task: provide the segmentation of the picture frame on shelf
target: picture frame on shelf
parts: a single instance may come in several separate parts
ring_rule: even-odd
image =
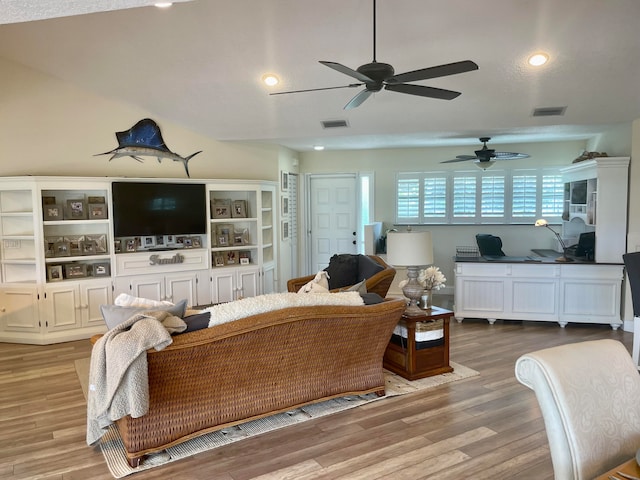
[[[63,220],[64,218],[63,208],[62,205],[56,204],[43,204],[43,221],[52,221]]]
[[[65,220],[87,220],[87,210],[85,201],[81,199],[71,199],[66,201],[66,209],[64,213]]]
[[[156,246],[164,246],[165,235],[157,235],[156,238]]]
[[[57,257],[66,257],[71,256],[71,250],[69,242],[67,241],[61,240],[63,241],[59,241],[55,242],[54,247],[54,256]]]
[[[236,230],[235,232],[234,230],[233,243],[235,245],[245,245],[247,242],[245,238],[245,231],[243,230]]]
[[[88,196],[87,199],[87,203],[90,204],[106,204],[106,201],[105,196]]]
[[[248,214],[247,213],[247,204],[246,200],[233,200],[232,217],[235,218],[247,218]]]
[[[63,237],[64,241],[68,242],[69,246],[69,251],[71,256],[78,255],[82,255],[82,251],[81,244],[85,239],[85,235],[70,235]]]
[[[69,279],[76,278],[83,278],[87,276],[87,265],[80,263],[72,263],[64,265],[65,278]]]
[[[89,215],[89,219],[108,219],[107,209],[107,205],[104,203],[89,203],[88,205]]]
[[[238,251],[230,250],[226,252],[226,256],[225,261],[226,265],[234,265],[239,263],[238,258],[239,256]]]
[[[202,246],[202,241],[200,236],[193,236],[192,238],[191,236],[192,247],[195,248],[201,248]]]
[[[126,251],[129,252],[136,252],[137,250],[137,242],[135,238],[130,238],[126,240]]]
[[[52,282],[58,281],[62,281],[63,280],[63,276],[62,265],[47,265],[47,281]]]
[[[211,203],[211,214],[212,218],[216,219],[231,218],[231,199],[214,199]]]
[[[184,237],[183,244],[185,248],[192,248],[193,244],[193,242],[192,237]]]
[[[239,257],[240,265],[249,265],[250,263],[250,252],[246,251],[240,251],[239,253]]]
[[[142,240],[142,246],[145,248],[152,248],[156,246],[156,237],[154,236],[143,236],[141,240]]]
[[[175,243],[179,246],[184,247],[185,245],[185,236],[176,236],[175,239]]]
[[[282,239],[284,240],[288,240],[289,238],[289,222],[287,221],[282,221],[281,223]]]
[[[96,249],[96,242],[92,240],[88,240],[84,239],[86,240],[80,242],[81,250],[81,255],[95,255],[97,254]]]
[[[171,245],[175,243],[175,236],[173,235],[164,235],[164,241],[165,245]]]
[[[95,250],[96,254],[103,254],[108,253],[107,248],[107,238],[106,234],[94,234],[90,235],[85,235],[85,240],[95,242],[96,246]]]
[[[225,247],[229,246],[229,238],[227,234],[218,234],[217,236],[216,243],[218,247]]]
[[[115,239],[114,242],[114,252],[117,253],[121,253],[122,251],[122,243],[121,239]]]
[[[234,230],[232,224],[219,224],[216,228],[217,240],[217,246],[222,247],[230,246],[233,239]]]
[[[220,252],[219,252],[214,255],[214,263],[215,267],[221,267],[225,266],[225,257],[224,253]]]
[[[101,277],[110,276],[110,266],[109,262],[103,262],[101,263],[96,263],[92,264],[92,276],[97,277]]]

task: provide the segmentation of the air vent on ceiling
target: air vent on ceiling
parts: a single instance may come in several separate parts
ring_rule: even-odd
[[[547,116],[563,116],[568,106],[563,106],[561,107],[542,107],[534,109],[533,114],[534,117]]]
[[[346,120],[329,120],[327,121],[322,121],[321,123],[323,127],[323,128],[327,129],[328,128],[343,128],[348,127],[348,124]]]

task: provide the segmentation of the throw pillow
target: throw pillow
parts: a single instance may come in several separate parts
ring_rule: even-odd
[[[384,267],[380,264],[366,255],[358,255],[358,280],[367,279],[371,278],[374,275],[384,270]]]
[[[321,271],[316,274],[315,278],[310,281],[306,284],[301,287],[297,293],[313,293],[328,292],[328,273],[325,271]]]
[[[378,294],[373,292],[369,292],[367,293],[360,293],[360,295],[363,300],[365,305],[371,305],[380,303],[384,302],[384,299]]]
[[[161,306],[174,305],[170,302],[166,301],[160,301],[139,297],[137,297],[123,293],[120,293],[114,301],[114,305],[120,306],[139,307],[154,307]]]
[[[358,255],[346,254],[336,254],[331,257],[328,268],[323,269],[328,273],[329,277],[328,283],[330,291],[331,290],[353,285],[359,281],[358,274]]]
[[[208,327],[211,315],[211,312],[204,312],[186,316],[182,320],[187,324],[187,328],[183,333],[195,331],[206,328]]]
[[[356,284],[341,291],[355,291],[361,294],[366,293],[367,293],[366,280],[367,279],[364,279]]]
[[[173,305],[166,305],[150,307],[136,307],[132,306],[126,307],[115,305],[101,305],[100,307],[103,318],[109,330],[110,329],[127,320],[132,316],[137,313],[148,311],[168,311],[171,315],[183,318],[186,307],[188,301],[185,299]]]

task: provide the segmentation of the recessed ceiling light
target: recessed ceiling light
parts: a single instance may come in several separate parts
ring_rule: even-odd
[[[315,145],[314,144],[313,149],[317,151],[321,151],[325,149],[326,148],[322,145]]]
[[[547,54],[543,53],[537,53],[529,57],[528,62],[530,65],[535,66],[541,66],[545,64],[549,60],[549,56]]]
[[[262,76],[262,81],[268,86],[274,86],[278,84],[279,83],[279,79],[276,75],[272,74],[266,74]]]
[[[171,6],[172,6],[173,3],[171,2],[159,2],[154,4],[157,8],[167,8]]]

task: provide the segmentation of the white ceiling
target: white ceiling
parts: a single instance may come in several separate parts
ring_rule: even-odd
[[[153,3],[145,0],[0,0],[0,56],[63,79],[100,95],[140,107],[155,115],[216,139],[269,142],[304,151],[319,143],[338,149],[446,145],[478,145],[477,136],[492,136],[492,144],[589,138],[614,125],[640,118],[640,0],[377,0],[377,61],[393,64],[396,73],[468,59],[477,62],[480,70],[416,83],[463,92],[456,100],[444,101],[385,91],[373,95],[360,107],[347,111],[341,109],[360,89],[341,89],[275,96],[260,81],[265,72],[277,73],[283,81],[274,91],[318,88],[347,85],[356,81],[317,62],[326,59],[354,68],[372,61],[372,0],[184,0],[167,10],[140,6]],[[536,71],[526,65],[528,55],[536,51],[547,51],[552,61]],[[567,106],[566,115],[559,117],[532,117],[533,108]],[[323,130],[321,121],[346,119],[350,128]]]

